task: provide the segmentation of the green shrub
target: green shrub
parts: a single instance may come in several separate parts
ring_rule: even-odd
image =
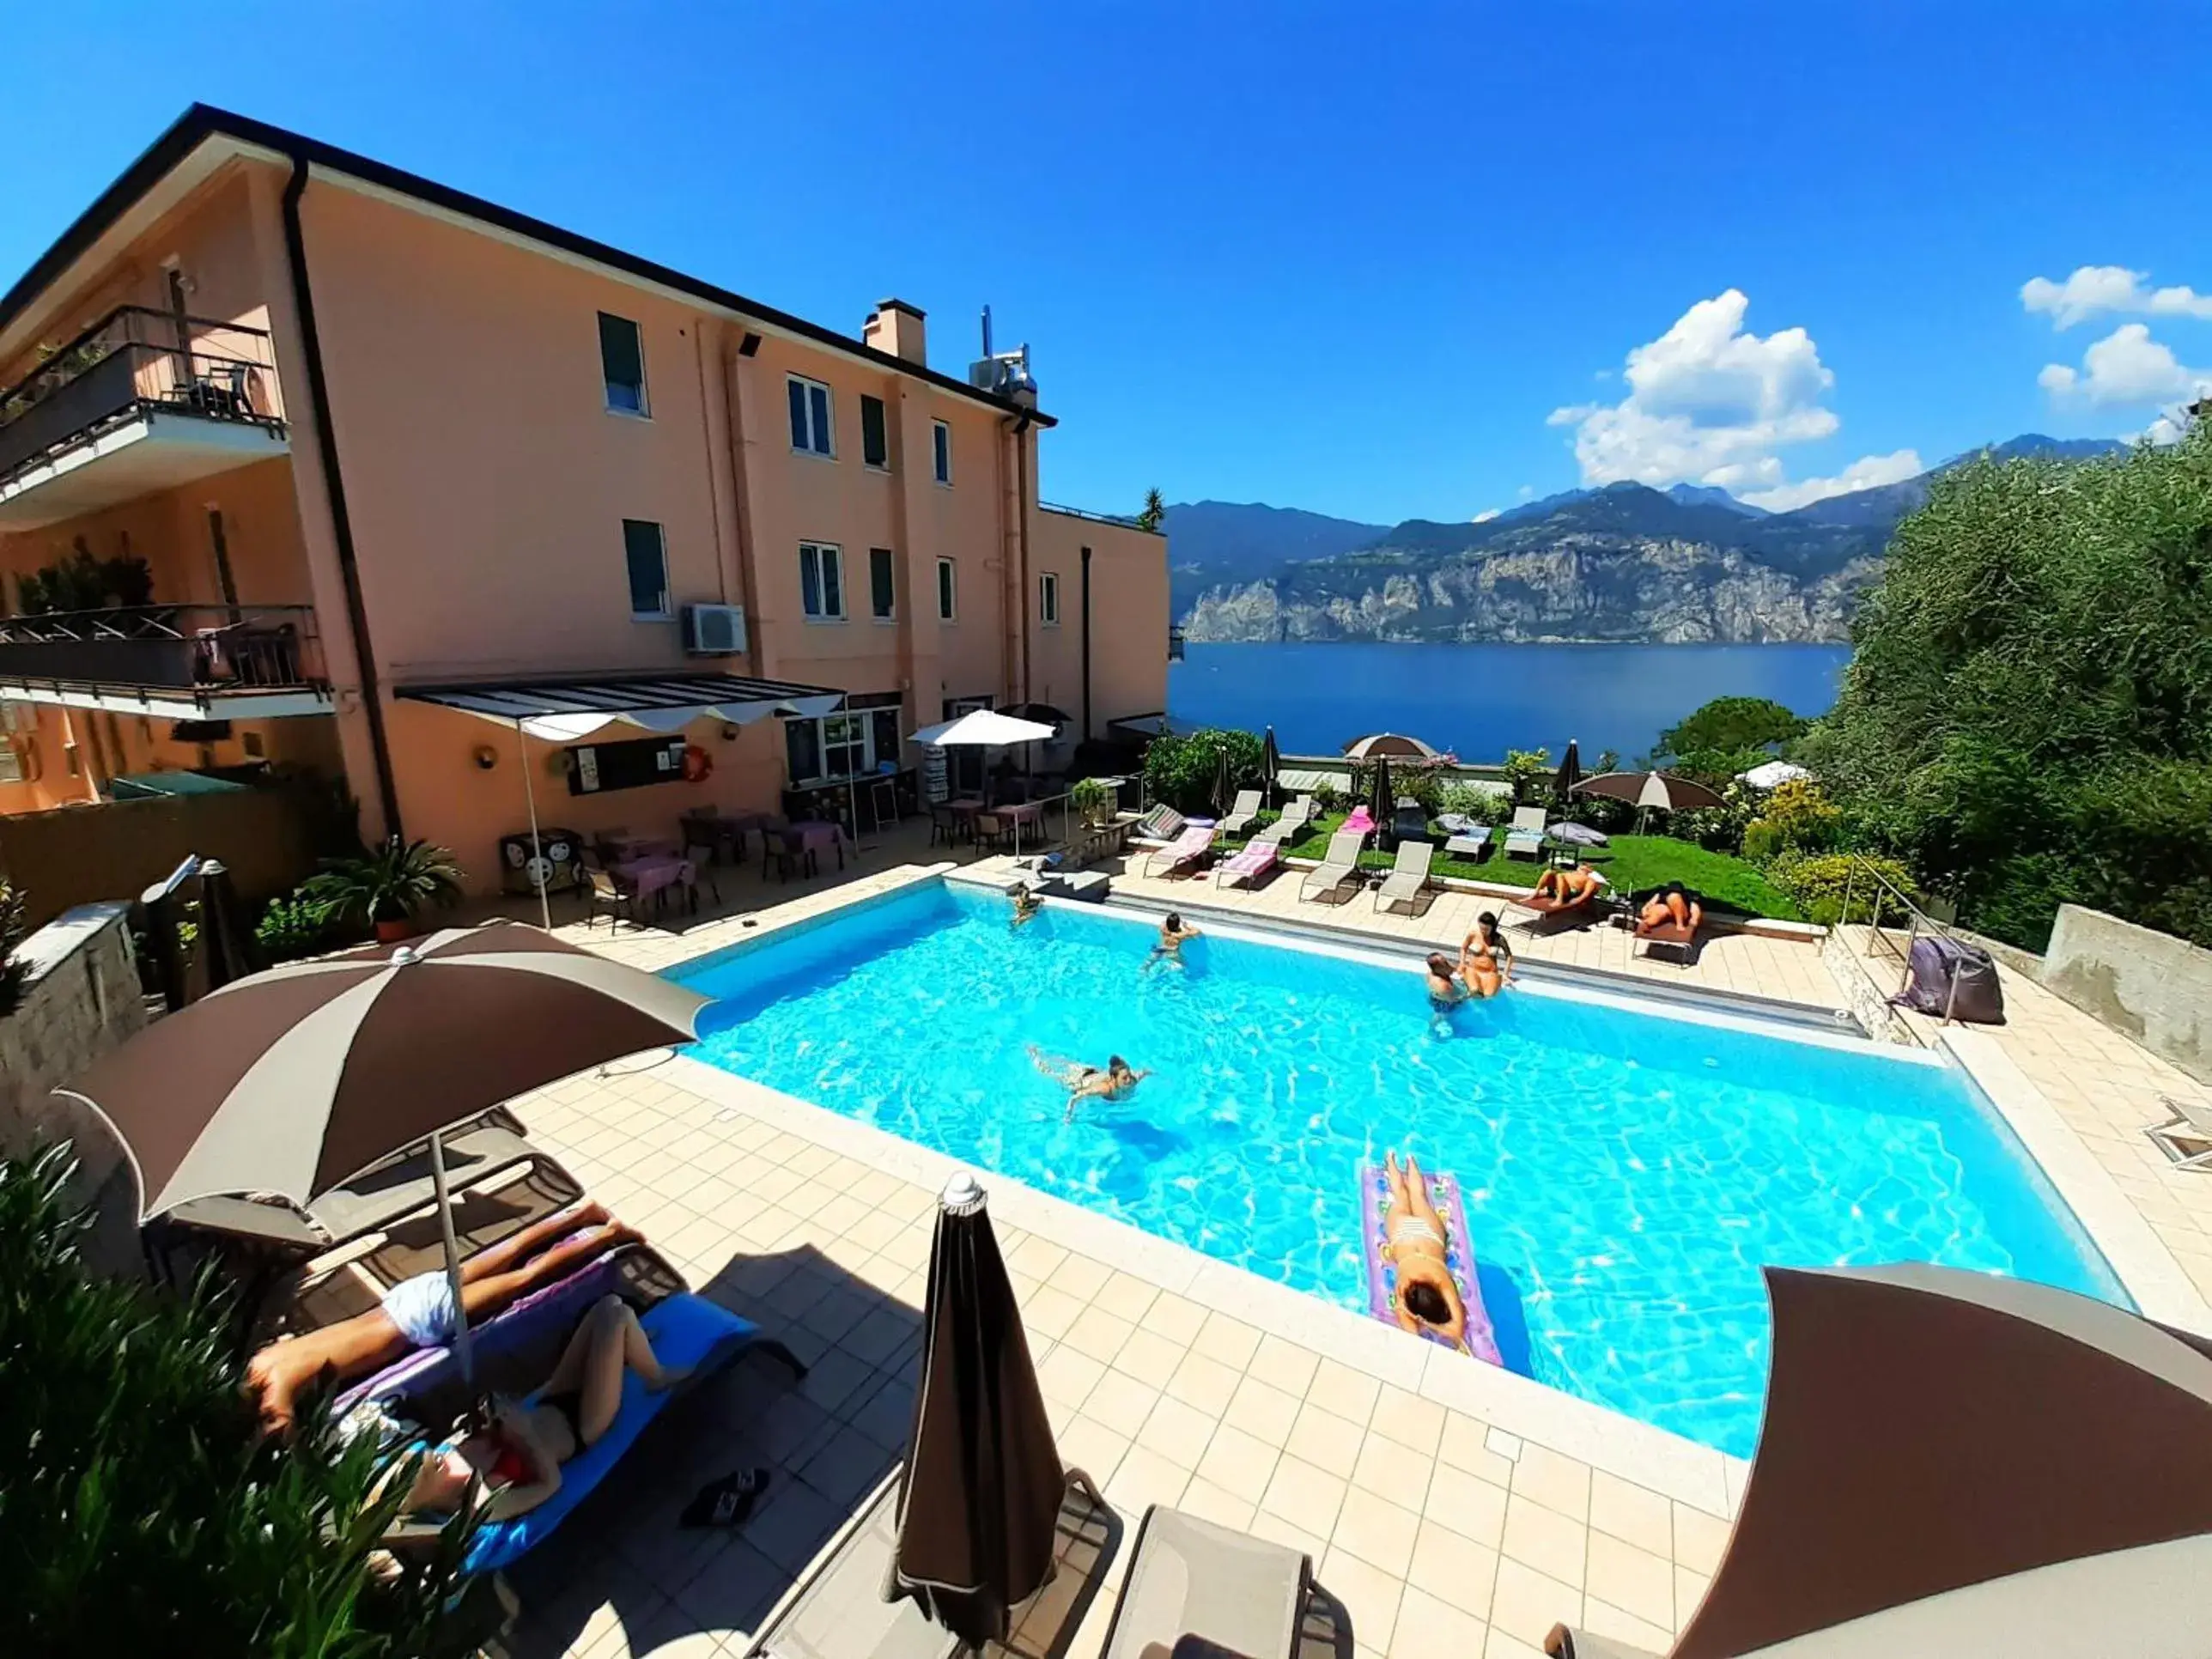
[[[1508,750],[1504,768],[1514,805],[1534,805],[1550,798],[1552,780],[1556,770],[1550,759],[1548,748],[1531,750]]]
[[[1903,909],[1884,896],[1867,866],[1909,896],[1917,890],[1908,871],[1894,859],[1838,853],[1802,854],[1785,851],[1769,866],[1766,872],[1771,881],[1795,901],[1810,921],[1830,927],[1843,921],[1863,922],[1875,920],[1878,902],[1883,923],[1905,920]]]
[[[1662,757],[1686,757],[1700,751],[1755,751],[1757,759],[1771,758],[1768,747],[1789,743],[1805,732],[1808,723],[1783,705],[1765,698],[1729,696],[1712,700],[1676,725],[1662,731],[1655,754]]]
[[[270,901],[255,924],[256,939],[271,963],[299,959],[315,951],[330,934],[330,919],[326,908],[297,894]]]
[[[355,925],[365,930],[377,922],[408,919],[430,906],[451,907],[461,898],[463,872],[450,851],[420,839],[404,844],[396,835],[364,857],[331,860],[325,871],[300,885],[296,896],[318,907],[330,925]]]
[[[1335,813],[1343,808],[1344,795],[1334,784],[1326,782],[1317,786],[1310,792],[1316,811],[1320,814]]]
[[[30,1161],[0,1159],[0,1546],[8,1583],[0,1601],[0,1652],[16,1654],[250,1655],[264,1659],[401,1659],[435,1651],[466,1528],[449,1524],[428,1561],[392,1565],[376,1547],[404,1498],[405,1470],[368,1437],[337,1449],[324,1413],[309,1414],[289,1441],[262,1437],[242,1383],[222,1298],[206,1290],[184,1296],[90,1273],[81,1255],[87,1219],[68,1208],[70,1155],[57,1147]]]
[[[1486,823],[1496,816],[1498,798],[1495,793],[1468,782],[1455,781],[1444,783],[1441,787],[1437,811],[1454,813]]]
[[[1111,814],[1115,793],[1103,781],[1095,778],[1085,778],[1074,783],[1070,791],[1070,804],[1086,823],[1096,824],[1102,823]]]
[[[1145,753],[1144,775],[1151,796],[1188,814],[1211,809],[1218,753],[1226,749],[1230,760],[1230,781],[1232,791],[1258,786],[1263,781],[1263,739],[1253,733],[1231,729],[1202,728],[1186,736],[1165,735],[1153,739]]]
[[[1741,845],[1744,857],[1765,865],[1788,850],[1807,852],[1835,848],[1843,843],[1844,814],[1829,800],[1815,781],[1793,779],[1777,787],[1767,795],[1758,817],[1746,827]]]

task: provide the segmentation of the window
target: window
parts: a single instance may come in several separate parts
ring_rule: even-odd
[[[1056,573],[1046,572],[1039,575],[1039,617],[1042,626],[1056,627],[1060,623],[1059,576]]]
[[[895,556],[891,549],[871,548],[870,557],[872,615],[878,621],[891,621],[896,616],[894,573]]]
[[[817,718],[787,717],[784,720],[790,781],[794,784],[872,776],[884,762],[897,765],[902,744],[902,698],[898,692],[852,696],[846,712]]]
[[[882,399],[864,394],[860,398],[864,465],[880,469],[888,469],[888,453],[884,403]]]
[[[831,544],[800,543],[799,559],[803,611],[808,619],[818,621],[842,621],[846,616],[840,548]]]
[[[641,334],[637,323],[602,312],[597,315],[607,410],[643,416],[647,414]]]
[[[948,622],[957,619],[957,595],[955,561],[950,558],[939,558],[937,562],[938,606],[940,619]]]
[[[634,620],[665,620],[670,612],[665,539],[661,526],[655,522],[624,519],[623,527],[631,612]]]
[[[787,382],[792,441],[793,450],[834,458],[831,392],[826,385],[794,375]]]
[[[0,782],[21,782],[27,781],[23,750],[17,745],[16,736],[20,732],[31,734],[29,740],[35,740],[37,728],[35,711],[27,708],[20,710],[11,704],[0,702]]]
[[[938,483],[950,486],[951,483],[951,434],[949,424],[941,420],[933,422],[934,477]]]

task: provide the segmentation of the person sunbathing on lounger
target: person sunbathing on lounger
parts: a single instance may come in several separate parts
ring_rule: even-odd
[[[404,1506],[410,1511],[451,1514],[466,1505],[473,1490],[485,1518],[499,1521],[525,1513],[550,1499],[562,1485],[561,1466],[597,1442],[613,1425],[622,1403],[625,1376],[635,1372],[656,1393],[681,1382],[690,1370],[659,1364],[635,1312],[619,1296],[610,1293],[586,1313],[535,1400],[493,1395],[483,1414],[483,1428],[432,1449],[422,1460]]]
[[[322,1379],[343,1380],[368,1374],[398,1359],[414,1349],[449,1342],[454,1325],[448,1279],[443,1268],[402,1280],[386,1291],[379,1307],[349,1319],[271,1344],[254,1355],[247,1365],[247,1391],[256,1398],[266,1431],[289,1431],[301,1391]],[[472,1256],[461,1266],[463,1310],[472,1323],[487,1317],[527,1294],[641,1235],[611,1218],[603,1206],[581,1200]]]
[[[1106,1067],[1101,1068],[1048,1056],[1033,1044],[1028,1051],[1036,1068],[1070,1091],[1063,1118],[1072,1119],[1078,1103],[1088,1096],[1113,1100],[1125,1097],[1151,1071],[1132,1069],[1120,1054],[1110,1055]]]
[[[1514,959],[1510,945],[1500,932],[1496,913],[1485,911],[1479,916],[1477,925],[1465,938],[1458,969],[1471,994],[1483,998],[1495,996],[1511,979]]]
[[[1670,926],[1686,927],[1693,935],[1702,924],[1703,914],[1701,902],[1678,881],[1669,883],[1643,906],[1635,932],[1641,937]]]
[[[1430,1199],[1426,1181],[1411,1153],[1401,1169],[1394,1150],[1385,1156],[1390,1200],[1385,1213],[1384,1255],[1396,1267],[1396,1293],[1392,1308],[1400,1328],[1417,1334],[1424,1326],[1443,1335],[1454,1348],[1467,1352],[1466,1312],[1458,1286],[1446,1266],[1447,1233],[1443,1219]]]
[[[1607,878],[1584,861],[1567,869],[1549,868],[1540,875],[1534,890],[1534,896],[1553,899],[1564,904],[1582,902],[1594,896],[1607,885]]]

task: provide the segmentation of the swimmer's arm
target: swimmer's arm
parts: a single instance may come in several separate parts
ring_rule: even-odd
[[[1420,1322],[1403,1306],[1402,1302],[1394,1302],[1393,1307],[1396,1322],[1401,1328],[1409,1334],[1419,1334],[1420,1330]]]

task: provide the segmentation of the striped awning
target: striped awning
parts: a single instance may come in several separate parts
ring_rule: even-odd
[[[698,718],[713,717],[739,726],[778,712],[812,716],[836,711],[845,695],[831,688],[723,674],[699,674],[659,677],[624,677],[401,687],[395,696],[452,708],[520,728],[544,741],[571,742],[617,721],[655,732],[675,732]]]

